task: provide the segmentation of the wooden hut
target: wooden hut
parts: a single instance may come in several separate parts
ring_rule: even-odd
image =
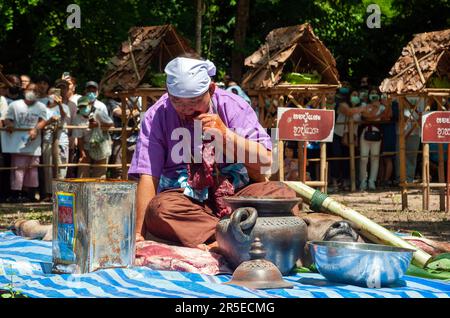
[[[326,95],[335,92],[340,85],[335,59],[319,38],[315,35],[311,26],[305,22],[305,24],[286,27],[273,30],[267,35],[265,43],[256,51],[245,59],[245,66],[250,69],[243,76],[242,85],[248,92],[251,97],[258,99],[258,108],[260,123],[267,128],[272,128],[276,126],[277,112],[277,107],[282,107],[290,103],[302,108],[312,97],[318,102],[321,108],[326,108]],[[299,73],[313,73],[321,79],[313,83],[301,83],[293,84],[286,81],[284,77],[288,72]],[[322,191],[326,191],[326,144],[321,142],[320,173],[320,181],[306,183],[312,186],[320,186]],[[305,142],[299,142],[299,171],[304,170],[306,157],[300,155],[300,153],[305,153]],[[280,180],[284,178],[283,165],[280,161]],[[282,161],[283,143],[281,140],[278,145]],[[305,182],[305,175],[301,173],[300,181]]]
[[[381,83],[380,90],[388,94],[390,98],[396,98],[399,103],[399,136],[400,182],[402,197],[402,209],[407,209],[407,189],[416,187],[423,189],[423,210],[429,210],[429,195],[431,187],[440,188],[440,209],[445,210],[445,194],[444,190],[446,186],[444,174],[444,159],[442,143],[439,147],[439,183],[430,183],[429,166],[429,144],[423,144],[422,182],[418,184],[406,183],[406,167],[405,134],[404,128],[408,121],[415,121],[410,118],[405,118],[404,109],[408,108],[414,112],[416,106],[410,104],[406,97],[411,96],[419,96],[425,98],[425,111],[429,110],[432,103],[436,102],[439,110],[446,110],[442,102],[443,97],[448,97],[450,93],[450,86],[438,84],[440,79],[450,77],[450,29],[417,34],[403,49],[400,57],[389,72],[390,76]],[[416,121],[412,125],[420,127],[420,123]]]

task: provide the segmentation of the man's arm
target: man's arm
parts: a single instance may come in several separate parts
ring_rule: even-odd
[[[237,158],[237,154],[245,153],[245,156],[243,164],[244,164],[248,172],[249,176],[252,180],[257,182],[266,181],[266,175],[262,174],[263,167],[270,168],[272,164],[272,155],[271,151],[266,149],[263,145],[255,141],[250,140],[238,135],[230,130],[227,130],[226,134],[227,144],[231,139],[231,141],[235,148],[234,155],[235,162],[242,158]]]
[[[137,194],[136,221],[136,241],[144,240],[145,234],[144,222],[145,218],[145,214],[148,206],[150,202],[156,194],[156,190],[159,182],[159,178],[148,175],[141,174],[137,188]]]
[[[263,167],[270,169],[272,162],[272,156],[271,151],[266,149],[263,145],[258,142],[247,139],[237,134],[227,127],[225,125],[218,114],[202,114],[197,117],[197,119],[202,121],[202,128],[205,133],[209,131],[213,134],[219,134],[219,135],[223,142],[223,151],[227,158],[231,158],[230,151],[232,149],[227,149],[227,145],[232,145],[234,149],[232,158],[232,162],[242,162],[247,169],[250,178],[255,182],[266,181],[266,176],[262,173]],[[238,157],[244,152],[244,158]]]
[[[79,163],[86,163],[88,162],[87,157],[86,151],[84,147],[84,142],[83,137],[78,137],[80,138],[76,138],[76,139],[80,154],[79,161]]]

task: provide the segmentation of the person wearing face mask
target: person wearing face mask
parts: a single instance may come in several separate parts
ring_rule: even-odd
[[[415,96],[407,96],[406,98],[415,109],[408,107],[404,108],[405,127],[404,130],[406,158],[406,181],[410,183],[414,181],[416,173],[418,152],[420,147],[421,137],[421,118],[425,108],[425,100],[423,97]],[[396,162],[396,183],[400,182],[400,171],[399,148],[399,143],[397,142],[396,149],[397,153]],[[398,124],[397,125],[397,139],[398,141],[399,129]],[[396,122],[398,123],[398,115],[396,117]]]
[[[76,85],[76,79],[65,72],[62,76],[62,78],[55,80],[55,87],[61,90],[62,103],[68,105],[70,112],[70,120],[69,125],[75,125],[74,122],[78,110],[77,106],[77,102],[81,95],[75,93]],[[76,149],[77,147],[76,143],[76,139],[72,135],[72,131],[69,131],[69,163],[74,163],[78,162]],[[66,174],[68,178],[75,178],[77,175],[77,167],[68,167]]]
[[[39,186],[38,175],[38,168],[29,166],[39,164],[39,160],[41,153],[41,131],[45,126],[47,117],[45,105],[37,101],[36,84],[29,84],[24,92],[24,99],[15,101],[9,105],[5,119],[5,125],[8,130],[7,136],[2,136],[8,139],[4,144],[8,144],[8,150],[4,149],[2,151],[11,153],[11,167],[20,167],[15,170],[11,170],[11,183],[12,197],[9,198],[8,202],[23,202],[28,201],[24,192],[24,188],[29,188],[31,194]],[[24,128],[29,131],[14,131],[13,128]],[[31,200],[35,199],[31,196]]]
[[[382,155],[380,163],[380,170],[379,177],[381,184],[382,188],[388,188],[393,185],[394,159],[395,155],[393,154],[396,150],[396,145],[397,139],[395,138],[396,134],[395,129],[395,123],[393,119],[393,107],[394,101],[389,102],[387,95],[383,93],[380,100],[381,104],[386,108],[381,117],[381,121],[388,121],[388,123],[385,123],[381,126],[382,134],[384,137],[382,141]]]
[[[85,95],[84,95],[89,101],[90,105],[93,105],[95,109],[99,109],[106,112],[108,114],[109,114],[108,109],[104,103],[99,100],[98,99],[99,87],[96,81],[88,81],[85,86]]]
[[[53,138],[57,137],[58,153],[58,164],[68,164],[69,146],[68,129],[59,129],[56,137],[50,128],[43,132],[42,155],[44,164],[53,165],[53,148],[54,142]],[[47,104],[47,116],[46,127],[51,128],[58,127],[62,128],[70,123],[70,109],[63,101],[56,88],[50,88]],[[59,167],[57,174],[59,175],[53,176],[53,167],[44,167],[44,197],[42,201],[46,202],[50,202],[52,198],[52,178],[66,178],[67,167]]]
[[[379,157],[381,148],[382,134],[380,125],[370,124],[364,124],[360,126],[360,168],[359,172],[360,186],[360,191],[371,190],[376,190],[376,183],[378,175],[379,163],[380,159]],[[380,102],[380,97],[376,89],[371,89],[369,96],[369,103],[361,115],[364,121],[380,121],[385,108]],[[370,169],[369,178],[367,175],[367,168],[369,157],[370,154]]]
[[[84,96],[78,99],[78,111],[74,123],[75,126],[88,126],[88,129],[82,128],[72,130],[72,136],[76,139],[80,154],[79,163],[106,164],[111,153],[111,139],[109,133],[103,129],[111,127],[115,124],[108,114],[106,107],[103,103],[99,104],[87,96]],[[82,166],[78,168],[78,178],[85,178],[90,177],[95,178],[106,178],[107,167],[96,167]]]
[[[227,180],[234,195],[288,197],[296,197],[295,192],[282,183],[266,181],[266,172],[263,168],[270,169],[272,162],[272,144],[269,136],[258,120],[255,113],[249,104],[239,96],[216,87],[211,78],[216,72],[215,66],[211,61],[192,56],[181,56],[170,61],[165,68],[167,92],[147,111],[141,123],[141,130],[128,174],[130,178],[139,180],[137,192],[136,238],[140,242],[147,234],[187,247],[207,248],[205,244],[214,245],[216,226],[221,217],[213,200],[218,194],[215,181],[221,177]],[[194,188],[189,170],[195,168],[191,156],[198,155],[202,171],[210,173],[203,179],[212,179],[213,186],[201,187],[201,192]],[[204,160],[206,146],[210,144],[202,135],[208,139],[210,133],[214,133],[214,147],[217,155],[219,149],[223,151],[215,170],[208,159]],[[180,145],[186,146],[187,155],[180,159]],[[239,154],[244,154],[246,158],[240,158]]]
[[[360,115],[364,108],[361,104],[358,96],[358,92],[353,90],[350,94],[343,95],[341,90],[337,99],[336,120],[333,141],[331,144],[331,152],[332,157],[349,157],[349,152],[348,136],[349,132],[349,119],[351,118],[356,122],[360,120]],[[339,183],[341,183],[341,189],[349,189],[350,182],[349,178],[350,174],[349,169],[349,162],[342,160],[332,160],[330,164],[331,185],[330,192],[335,192],[339,191]],[[354,137],[355,145],[357,145],[357,129],[358,125],[354,123]]]
[[[0,81],[0,127],[4,127],[4,122],[6,114],[8,107],[8,103],[5,97],[7,90],[8,85]],[[0,202],[3,202],[9,195],[9,182],[4,182],[9,179],[9,171],[4,170],[0,172],[0,177],[3,181],[0,185]],[[8,167],[10,159],[9,158],[9,154],[3,153],[2,152],[1,142],[0,145],[0,167]]]
[[[9,105],[12,102],[23,98],[23,91],[21,85],[21,81],[19,77],[14,74],[10,74],[5,76],[7,80],[11,83],[12,87],[11,85],[7,90],[6,99]]]

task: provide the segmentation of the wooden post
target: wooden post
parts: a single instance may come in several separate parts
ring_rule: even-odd
[[[278,143],[278,153],[279,171],[279,179],[280,181],[284,181],[284,144],[282,140],[279,140]]]
[[[429,177],[430,179],[429,166],[429,144],[425,143],[423,144],[422,161],[422,173],[423,195],[423,204],[422,206],[424,211],[428,211],[429,209],[429,202],[430,188],[429,184],[430,182]]]
[[[122,156],[121,160],[122,166],[122,177],[121,175],[122,180],[126,180],[128,179],[127,158],[127,140],[128,136],[126,128],[127,128],[127,116],[126,112],[127,108],[127,102],[126,97],[122,97],[121,100],[121,109],[122,113],[121,116],[122,122],[121,143],[121,148]]]
[[[304,183],[306,180],[306,169],[307,155],[307,151],[306,142],[304,141],[299,141],[298,144],[298,166],[299,176],[299,180]]]
[[[353,116],[350,116],[348,121],[349,127],[349,140],[350,160],[350,170],[351,186],[351,190],[352,192],[356,191],[356,180],[355,159],[355,154],[354,133],[354,125]]]
[[[438,177],[439,183],[443,183],[445,182],[445,178],[444,157],[444,149],[443,144],[438,144]],[[445,211],[445,205],[446,207],[445,200],[445,189],[441,188],[439,190],[439,201],[440,211]]]
[[[447,214],[450,210],[450,146],[448,143],[447,145],[447,172],[446,170],[447,178],[446,176],[447,184],[447,199],[446,212]],[[447,106],[447,111],[450,110],[450,105]],[[442,161],[444,161],[443,159]]]
[[[423,195],[423,199],[422,206],[424,211],[428,211],[429,209],[429,205],[430,187],[429,185],[430,181],[429,160],[429,144],[425,142],[422,146],[422,173]],[[425,100],[425,107],[424,112],[430,111],[429,110],[428,100],[426,97]]]
[[[447,184],[447,201],[446,212],[447,214],[450,210],[450,147],[448,144],[447,146]]]
[[[408,208],[407,195],[407,189],[404,185],[406,182],[406,165],[405,142],[405,135],[404,131],[405,127],[404,110],[404,97],[400,96],[398,97],[399,105],[399,141],[398,139],[399,145],[399,156],[400,178],[401,189],[402,205],[402,209],[403,211]]]
[[[320,181],[321,181],[325,182],[324,186],[320,187],[320,191],[326,193],[327,187],[327,162],[326,143],[322,142],[320,144]],[[322,96],[322,109],[326,109],[326,97],[324,93]]]
[[[147,95],[143,95],[142,98],[142,106],[140,111],[145,113],[147,109],[148,105],[148,97]]]
[[[264,117],[265,111],[265,101],[262,94],[260,93],[258,93],[258,109],[259,121],[261,125],[264,125],[265,119],[265,115]],[[270,128],[268,127],[262,127],[265,128]]]
[[[58,136],[59,128],[56,124],[55,127],[52,131],[52,173],[53,179],[58,179],[62,176],[59,175],[59,157],[60,159],[59,141]]]

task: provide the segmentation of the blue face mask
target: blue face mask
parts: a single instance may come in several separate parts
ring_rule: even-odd
[[[85,96],[88,98],[90,102],[94,102],[95,101],[97,97],[95,93],[91,92],[90,92]]]
[[[349,90],[350,91],[348,87],[343,87],[339,88],[339,93],[344,94],[349,94]]]
[[[378,101],[379,99],[379,95],[377,94],[370,94],[369,97],[370,101]]]

